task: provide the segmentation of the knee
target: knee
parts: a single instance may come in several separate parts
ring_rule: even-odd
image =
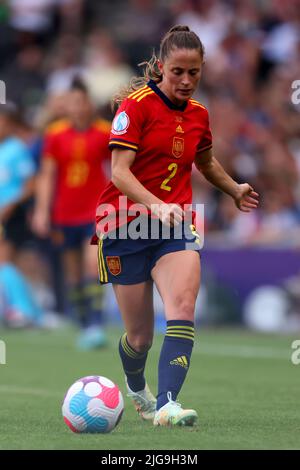
[[[177,320],[183,320],[194,321],[194,316],[196,296],[192,290],[188,290],[183,293],[176,295],[173,300],[173,306],[172,319]]]
[[[152,345],[152,338],[147,338],[139,336],[135,336],[131,337],[127,336],[128,337],[128,341],[131,347],[138,353],[145,353],[150,350],[150,349]]]

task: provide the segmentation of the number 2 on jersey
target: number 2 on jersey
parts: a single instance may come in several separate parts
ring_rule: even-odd
[[[163,181],[160,187],[160,188],[165,190],[167,191],[171,191],[171,186],[168,186],[169,181],[174,177],[176,173],[178,168],[178,164],[174,163],[171,163],[168,167],[168,169],[170,172],[169,176]]]

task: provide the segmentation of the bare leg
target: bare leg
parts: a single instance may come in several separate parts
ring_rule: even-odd
[[[153,269],[151,274],[161,296],[164,304],[165,310],[166,320],[185,320],[194,321],[194,311],[196,299],[200,288],[200,269],[199,254],[191,250],[187,250],[167,254],[160,258]]]
[[[146,282],[133,285],[126,285],[114,284],[113,287],[120,310],[127,334],[128,341],[132,348],[137,352],[146,352],[151,346],[153,338],[154,324],[153,295],[153,284],[151,280]]]

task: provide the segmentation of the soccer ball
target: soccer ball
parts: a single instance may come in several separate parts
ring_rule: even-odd
[[[113,430],[120,421],[124,408],[124,404],[123,397],[118,387],[110,380],[101,376],[88,376],[78,380],[69,388],[64,399],[62,407],[62,412],[64,420],[67,425],[73,432],[80,433],[107,433]]]

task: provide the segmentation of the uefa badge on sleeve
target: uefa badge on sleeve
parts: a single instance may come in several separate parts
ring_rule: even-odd
[[[113,121],[112,128],[112,133],[116,135],[121,135],[126,133],[129,126],[130,121],[129,117],[125,111],[123,111],[116,116]]]

